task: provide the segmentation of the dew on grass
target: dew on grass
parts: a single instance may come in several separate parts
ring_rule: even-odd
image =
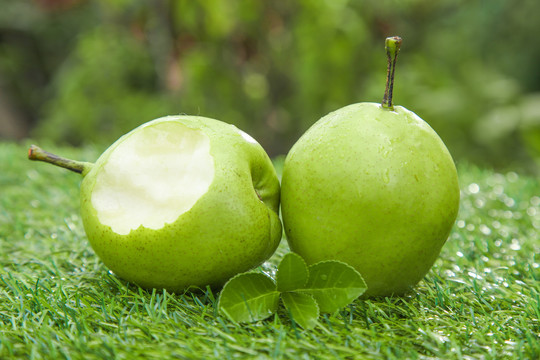
[[[530,215],[528,216],[533,217],[537,215],[537,209],[533,207],[529,207],[527,210],[527,215]]]
[[[538,196],[533,196],[530,200],[531,205],[536,206],[540,206],[540,197]]]
[[[464,228],[466,224],[464,220],[460,220],[458,221],[457,222],[457,227],[460,228]]]
[[[514,183],[515,182],[519,179],[519,175],[515,172],[508,172],[506,175],[506,180],[507,178],[508,182]]]
[[[277,268],[273,268],[268,271],[262,269],[263,274],[273,279],[276,279],[277,272]]]
[[[505,205],[508,207],[514,207],[516,203],[515,200],[515,199],[508,197],[507,196],[504,200]]]
[[[264,262],[261,266],[263,272],[267,275],[273,278],[275,278],[276,277],[277,269],[274,265],[269,262]]]
[[[505,229],[501,229],[500,228],[499,233],[502,237],[508,237],[509,235],[509,234],[508,230],[504,228]]]
[[[475,183],[471,183],[467,188],[469,193],[473,194],[477,194],[480,190],[480,189],[479,185]]]
[[[473,224],[467,224],[466,229],[466,230],[470,231],[474,231],[475,229],[475,225]]]
[[[442,331],[437,331],[438,334],[434,334],[434,336],[439,342],[444,343],[449,341],[449,337]]]
[[[493,187],[493,193],[497,195],[502,195],[504,192],[504,187],[501,185],[497,185]]]
[[[445,277],[455,277],[456,275],[453,271],[449,270],[446,270],[445,273]]]
[[[514,250],[516,251],[521,249],[521,247],[519,241],[519,240],[514,238],[514,239],[511,240],[510,249]]]
[[[483,277],[478,274],[475,273],[471,271],[470,271],[466,274],[468,274],[470,278],[471,277],[478,280],[483,280]]]
[[[476,199],[474,203],[475,207],[480,209],[484,207],[485,205],[485,201],[482,199]]]
[[[485,235],[489,235],[493,232],[492,231],[487,225],[483,224],[481,224],[479,228],[480,232]]]

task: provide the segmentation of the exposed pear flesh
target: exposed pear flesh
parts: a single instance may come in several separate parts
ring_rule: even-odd
[[[214,162],[210,152],[210,141],[208,136],[198,130],[188,128],[180,124],[162,122],[147,127],[142,131],[133,132],[122,141],[110,154],[107,160],[98,171],[95,186],[92,192],[91,202],[101,223],[110,226],[115,233],[125,235],[141,226],[150,229],[161,229],[165,224],[174,222],[182,214],[190,209],[202,195],[206,193],[214,177]]]

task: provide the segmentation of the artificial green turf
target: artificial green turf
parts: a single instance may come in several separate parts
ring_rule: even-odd
[[[535,179],[514,173],[501,174],[464,165],[459,166],[462,195],[461,207],[456,226],[434,267],[413,293],[406,297],[358,300],[338,313],[324,315],[314,330],[304,331],[293,324],[282,311],[269,320],[247,325],[237,325],[216,314],[216,295],[208,291],[204,293],[171,294],[163,291],[144,290],[126,283],[109,272],[94,254],[86,239],[78,212],[78,191],[80,176],[49,165],[26,160],[26,146],[0,143],[0,358],[94,359],[239,358],[317,359],[344,358],[536,359],[540,358],[540,186]],[[98,155],[94,149],[52,149],[63,155],[91,161]],[[271,272],[277,261],[287,250],[285,241],[265,268]]]

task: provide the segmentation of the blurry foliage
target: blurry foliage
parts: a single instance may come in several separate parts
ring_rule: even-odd
[[[156,117],[173,110],[171,103],[167,101],[166,94],[156,91],[154,71],[151,58],[142,44],[134,40],[131,34],[115,27],[101,27],[81,35],[68,61],[56,74],[53,84],[55,95],[45,106],[45,120],[38,125],[38,130],[46,136],[58,140],[65,139],[78,145],[86,140],[97,141],[104,137],[107,142],[115,139],[118,135],[130,130],[136,123]]]
[[[168,114],[183,113],[212,117],[235,124],[254,136],[274,155],[284,153],[310,125],[327,113],[354,102],[382,100],[386,68],[383,44],[386,36],[401,35],[404,41],[398,64],[394,101],[419,114],[437,130],[456,158],[502,167],[517,166],[530,167],[534,158],[540,158],[540,43],[529,37],[540,32],[536,14],[540,14],[540,1],[521,0],[518,5],[508,0],[472,1],[460,0],[372,0],[368,1],[334,0],[260,1],[244,0],[166,1],[0,0],[0,86],[9,89],[18,105],[35,124],[32,136],[77,144],[89,142],[107,145],[132,128],[151,119]]]

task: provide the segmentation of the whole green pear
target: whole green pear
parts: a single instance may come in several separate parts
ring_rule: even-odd
[[[30,149],[31,159],[50,162],[81,173],[84,177],[81,186],[81,218],[91,246],[107,267],[122,278],[146,288],[164,288],[170,291],[181,291],[191,287],[220,286],[235,274],[249,270],[259,265],[273,254],[281,239],[281,223],[278,216],[280,187],[273,165],[263,148],[251,137],[234,126],[208,118],[192,116],[167,116],[144,124],[120,138],[101,155],[95,164],[83,163],[59,158],[36,147]]]
[[[281,205],[284,227],[291,250],[299,254],[309,263],[332,259],[346,262],[357,269],[363,276],[368,286],[365,297],[397,295],[405,294],[422,279],[432,266],[448,236],[456,218],[460,195],[456,168],[449,152],[435,131],[416,114],[400,106],[392,106],[388,89],[383,104],[371,103],[360,103],[347,106],[325,116],[312,126],[291,149],[285,160],[282,180]],[[389,79],[394,77],[389,65]],[[392,58],[394,67],[396,51]]]

